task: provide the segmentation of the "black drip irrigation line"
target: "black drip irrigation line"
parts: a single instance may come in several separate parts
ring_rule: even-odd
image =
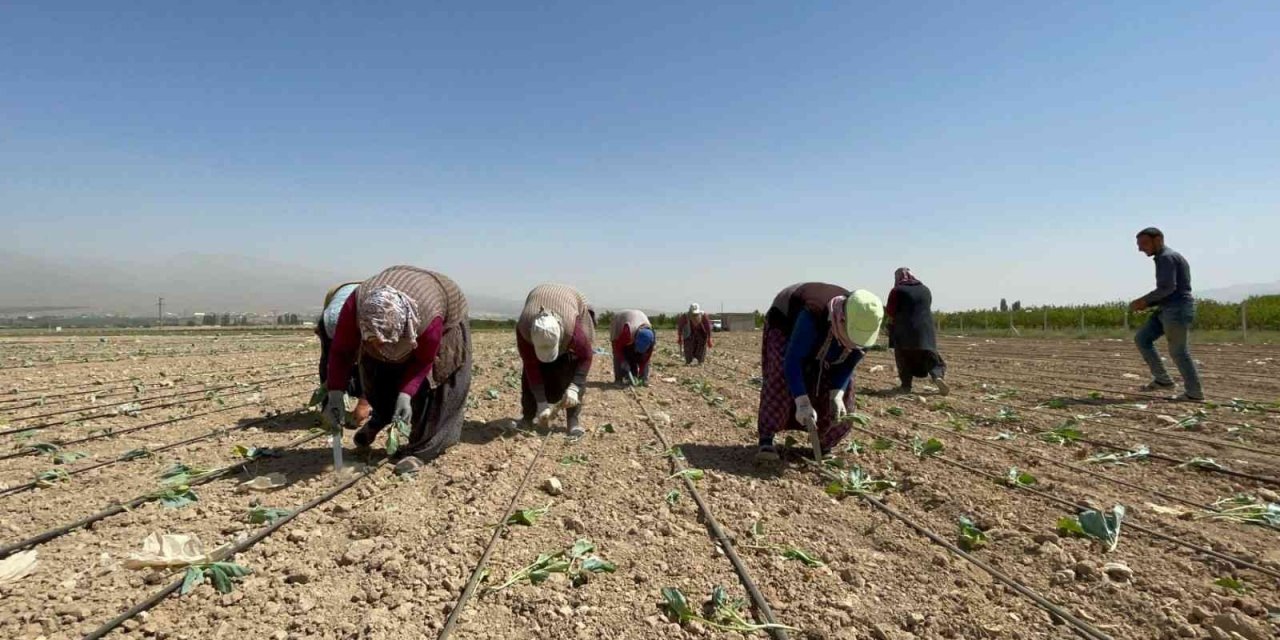
[[[507,526],[501,524],[493,528],[493,533],[462,592],[452,608],[436,640],[445,640],[453,631],[462,612],[470,600],[484,575],[486,566]],[[499,523],[506,523],[515,509],[519,499],[526,488],[543,455],[550,437],[549,433],[544,435],[534,458],[529,464],[519,485],[508,503]]]
[[[102,413],[94,415],[83,416],[37,425],[30,425],[0,430],[0,436],[24,432],[42,430],[81,421],[118,416],[118,413]],[[142,407],[138,411],[147,411],[184,405],[190,403],[192,399],[185,399],[181,401],[165,403]],[[291,380],[306,377],[312,377],[310,373],[257,381],[249,384],[256,386],[270,383]],[[220,397],[227,397],[262,391],[260,389],[250,387],[231,393],[224,394]],[[231,388],[239,385],[233,385],[225,388]],[[191,393],[200,393],[200,391]]]
[[[1188,442],[1213,447],[1234,449],[1271,457],[1280,457],[1280,451],[1271,451],[1224,441],[1206,438],[1198,438],[1177,433],[1140,428],[1105,418],[1085,416],[1077,417],[1073,415],[1067,416],[1056,413],[1052,410],[1017,402],[995,401],[987,401],[979,399],[978,401],[988,405],[1011,406],[1025,411],[1052,416],[1058,419],[1074,419],[1082,422],[1089,421],[1130,432]]]
[[[1172,544],[1228,562],[1237,567],[1251,569],[1275,578],[1280,578],[1280,571],[1270,569],[1226,553],[1219,552],[1207,547],[1196,545],[1175,537],[1166,535],[1136,523],[1131,522],[1131,518],[1126,518],[1125,525],[1134,530]],[[1002,482],[1003,478],[998,475],[942,455],[934,455],[929,457],[979,476],[993,480],[1001,486],[1012,489],[1025,491],[1053,503],[1072,509],[1077,513],[1091,508],[1087,505],[1072,502],[1035,488],[1022,485],[1011,486]],[[854,425],[853,429],[874,437],[885,437],[870,430]],[[910,447],[909,443],[892,438],[886,438],[903,447]]]
[[[385,459],[378,464],[370,466],[361,473],[356,475],[292,512],[281,517],[248,538],[234,545],[225,557],[229,559],[245,551],[274,533],[300,515],[317,507],[333,499],[370,475],[385,463]],[[105,636],[130,619],[153,608],[181,589],[184,579],[180,577],[153,595],[84,636],[85,640],[97,640]]]
[[[748,569],[739,556],[732,542],[720,526],[706,502],[694,483],[687,475],[680,476],[686,489],[697,505],[707,527],[730,561],[742,584],[748,593],[758,614],[766,624],[774,625],[778,624],[769,603],[751,577]],[[671,450],[671,445],[641,400],[635,389],[631,388],[631,396],[645,415],[649,424],[665,450]],[[788,640],[786,630],[772,625],[768,630],[775,640]],[[684,469],[684,465],[673,456],[670,463],[677,474]]]
[[[1195,545],[1134,523],[1130,523],[1131,528],[1166,542],[1217,558],[1239,567],[1251,569],[1280,579],[1280,571],[1275,571],[1240,558],[1205,547]],[[1088,509],[1087,505],[1077,504],[1031,487],[1019,485],[1017,488],[1052,502],[1078,511]],[[993,480],[999,483],[1004,479],[1000,476],[939,455],[934,457],[946,463]],[[852,429],[873,437],[885,437],[874,432],[852,424]],[[891,438],[886,438],[895,442],[900,446],[909,447],[909,443]],[[1246,477],[1255,477],[1236,472],[1231,475],[1240,475]],[[1117,450],[1127,451],[1127,449],[1108,446]],[[827,476],[827,470],[819,468]],[[923,425],[939,429],[931,425]],[[1170,458],[1174,463],[1178,460]]]
[[[63,393],[52,396],[43,396],[43,404],[40,399],[26,398],[7,400],[0,400],[0,403],[30,401],[25,405],[12,405],[0,407],[4,411],[14,411],[39,406],[47,406],[50,399],[60,399],[76,396],[92,395],[99,399],[112,398],[132,394],[136,395],[153,391],[170,390],[205,385],[201,390],[207,391],[212,389],[207,381],[193,381],[189,384],[176,384],[169,387],[149,387],[144,383],[136,383],[144,388],[139,392],[131,383],[116,387],[98,387],[79,385],[80,390]],[[296,365],[276,367],[266,367],[244,372],[245,376],[259,374],[274,374],[299,368],[303,366],[314,368],[315,365]],[[92,405],[76,409],[72,409],[67,411],[85,410],[115,405]],[[134,398],[138,402],[168,397],[163,395],[149,398]],[[44,414],[44,416],[23,416],[13,420],[23,420],[39,417],[43,417],[55,414]],[[62,402],[52,403],[56,405]]]
[[[36,394],[49,391],[59,391],[63,389],[76,389],[57,394],[40,396],[35,395],[22,398],[0,398],[0,403],[17,402],[45,397],[46,399],[77,395],[95,391],[113,391],[133,386],[135,384],[154,385],[170,378],[166,377],[156,381],[146,382],[139,378],[131,377],[126,379],[121,379],[103,382],[99,384],[80,382],[29,389],[23,389],[0,392],[0,396],[23,394]],[[272,373],[304,366],[315,367],[316,363],[293,363],[281,365],[266,365],[250,370],[257,372],[266,371]],[[184,380],[189,377],[204,377],[225,374],[226,368],[190,373],[175,373],[174,377]]]
[[[305,411],[296,411],[286,414],[278,414],[257,419],[232,427],[215,429],[201,435],[146,450],[150,454],[157,454],[177,448],[203,440],[247,429],[265,423],[271,422],[284,417],[293,417],[305,413]],[[72,476],[133,460],[133,458],[126,458],[122,455],[83,467],[68,471],[67,475]],[[25,484],[15,486],[0,490],[0,498],[4,498],[33,489],[40,485],[36,480]]]
[[[1233,470],[1221,465],[1217,467],[1193,465],[1197,470],[1213,473],[1217,473],[1273,485],[1280,486],[1280,478],[1266,476]],[[1079,441],[1113,451],[1126,452],[1132,451],[1134,447],[1126,447],[1114,443],[1081,437]],[[1188,461],[1151,450],[1148,457],[1154,459],[1165,461],[1178,466],[1185,465]],[[960,410],[952,406],[948,411],[953,414],[973,420],[987,420],[991,418]],[[985,401],[976,400],[981,404],[989,404]]]
[[[975,565],[1009,588],[1029,599],[1039,607],[1071,626],[1078,635],[1091,640],[1113,640],[1110,636],[1027,587],[1020,582],[970,554],[918,523],[889,507],[875,497],[864,494],[859,497],[877,509],[900,522],[955,555]],[[839,476],[831,472],[812,460],[802,459],[805,463],[829,480],[839,480]]]
[[[1043,364],[1048,363],[1067,365],[1086,365],[1093,369],[1108,373],[1132,373],[1131,369],[1137,369],[1140,373],[1144,364],[1138,357],[1125,357],[1125,363],[1119,362],[1119,357],[1108,355],[1066,357],[1051,357],[1029,353],[1012,356],[974,351],[971,347],[952,351],[961,353],[964,359],[986,359],[998,361],[1012,361]],[[1221,374],[1214,373],[1202,375],[1203,379],[1224,383],[1237,382],[1261,386],[1273,386],[1277,384],[1270,378],[1245,374]],[[1208,362],[1208,358],[1196,357],[1212,367],[1225,369],[1240,366],[1245,363],[1228,361]],[[1138,355],[1135,350],[1134,356]]]
[[[1215,447],[1220,447],[1236,449],[1267,456],[1280,456],[1280,452],[1274,452],[1220,440],[1197,438],[1176,433],[1144,429],[1100,418],[1084,416],[1078,419],[1082,421],[1087,420],[1125,430],[1153,436],[1164,436],[1174,439]],[[998,404],[1004,406],[1011,406],[1028,411],[1054,416],[1056,418],[1065,418],[1060,414],[1055,413],[1051,410],[1016,402],[997,402],[978,399],[977,401],[989,405]],[[742,376],[743,372],[727,365],[716,363],[716,365]],[[1105,409],[1105,406],[1098,406]]]
[[[150,359],[196,357],[214,357],[241,354],[255,354],[290,351],[297,347],[289,347],[281,349],[256,349],[213,351],[205,353],[197,352],[192,352],[161,354],[140,354],[136,357],[146,360]],[[90,364],[103,364],[121,362],[132,359],[132,355],[128,357],[97,360],[67,360],[34,362],[28,365],[0,366],[0,370],[12,370]]]
[[[1219,405],[1227,405],[1237,400],[1257,406],[1251,409],[1260,413],[1275,414],[1280,413],[1280,409],[1274,408],[1275,401],[1252,400],[1246,398],[1213,396],[1215,397],[1206,397],[1206,401]],[[1142,398],[1163,403],[1169,403],[1168,395],[1160,395],[1152,392],[1148,392],[1099,387],[1072,386],[1068,388],[1109,392]],[[961,358],[953,358],[948,361],[948,366],[955,364],[981,369],[981,363],[971,359]],[[1064,375],[1061,377],[1071,382],[1079,382],[1084,379],[1080,376]],[[1004,369],[1013,373],[1022,373],[1015,370]],[[1049,371],[1050,374],[1063,372]],[[965,375],[973,375],[966,371]]]
[[[119,429],[109,429],[104,432],[76,439],[54,441],[53,444],[63,447],[94,441],[113,438],[123,435],[220,413],[258,405],[256,402],[248,402],[235,405],[226,406],[204,412],[185,415],[134,427]],[[16,452],[0,455],[0,461],[21,457],[39,455],[37,451],[29,449],[22,449]]]
[[[1074,385],[1065,386],[1067,390],[1111,393],[1127,397],[1149,400],[1151,405],[1159,400],[1161,406],[1181,408],[1196,408],[1202,406],[1202,403],[1170,402],[1167,397],[1132,391],[1101,387]],[[1053,390],[1048,382],[1030,381],[1024,378],[1012,381],[1007,377],[1000,377],[964,371],[963,377],[1007,384],[1013,383],[1030,387],[1030,391],[1039,392],[1045,389]],[[1225,420],[1215,417],[1200,417],[1201,422],[1211,423],[1229,426],[1243,427],[1275,432],[1280,431],[1280,428],[1263,425],[1252,425],[1247,423]],[[1086,407],[1117,408],[1130,412],[1138,412],[1142,410],[1133,407],[1121,405],[1098,404],[1081,400],[1077,406]],[[1267,413],[1266,407],[1251,407],[1247,410]],[[1229,406],[1223,403],[1214,402],[1218,407]]]
[[[29,538],[0,547],[0,560],[17,552],[49,541],[117,514],[129,511],[145,503],[158,499],[157,491],[136,497],[126,502],[117,504],[68,524],[50,529]],[[247,459],[239,463],[218,469],[192,479],[188,486],[199,486],[211,481],[242,470],[254,460]],[[291,443],[282,448],[291,449],[329,434],[326,433],[315,433]]]
[[[137,398],[109,403],[74,407],[41,414],[13,418],[10,423],[30,421],[72,413],[85,412],[122,406],[134,403],[141,403],[185,397],[202,393],[215,392],[240,387],[239,383],[215,387],[209,387],[139,399]],[[271,382],[274,380],[266,380],[262,382]]]

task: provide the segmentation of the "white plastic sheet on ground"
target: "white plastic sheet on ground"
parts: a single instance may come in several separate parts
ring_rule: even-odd
[[[207,553],[197,536],[182,534],[161,534],[155,531],[143,540],[141,551],[130,555],[124,562],[125,567],[131,569],[160,568],[179,568],[194,564],[200,564],[218,561],[226,557],[231,545],[225,545]]]
[[[38,564],[38,550],[30,550],[17,553],[0,561],[0,585],[14,583],[31,574]]]
[[[238,486],[238,491],[269,491],[281,488],[288,484],[287,478],[284,474],[276,472],[261,476],[256,477],[243,483]]]

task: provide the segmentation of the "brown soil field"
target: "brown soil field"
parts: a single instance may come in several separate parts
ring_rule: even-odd
[[[695,620],[679,624],[664,607],[664,589],[680,588],[698,614],[716,586],[747,603],[741,613],[752,623],[768,620],[747,587],[753,585],[777,622],[792,629],[773,636],[810,639],[1009,638],[1194,638],[1263,640],[1280,634],[1280,529],[1220,518],[1218,501],[1241,493],[1280,503],[1280,348],[1212,344],[1197,347],[1210,404],[1177,404],[1135,390],[1145,381],[1142,362],[1130,342],[944,338],[952,393],[944,398],[923,380],[914,394],[897,395],[892,353],[872,351],[857,370],[857,426],[822,470],[804,458],[805,435],[776,467],[754,464],[760,334],[720,334],[705,366],[688,368],[675,356],[674,335],[661,331],[649,387],[614,386],[603,338],[583,401],[586,437],[570,441],[561,422],[548,432],[519,427],[519,360],[509,333],[475,334],[475,374],[463,441],[413,477],[396,477],[376,444],[365,475],[336,477],[318,413],[304,407],[316,385],[317,340],[304,335],[78,337],[0,340],[0,561],[31,539],[39,561],[31,574],[0,585],[0,639],[82,638],[172,585],[184,571],[129,570],[123,563],[153,533],[196,535],[208,549],[270,532],[232,559],[252,572],[223,595],[206,582],[185,595],[171,594],[116,625],[105,637],[161,639],[248,638],[742,638]],[[574,580],[562,573],[496,590],[513,573],[584,538],[613,569]],[[192,485],[199,499],[176,509],[148,500],[115,507],[159,490],[159,474],[176,463],[231,470]],[[1058,529],[1084,508],[1109,511],[1117,504],[1126,510],[1117,547]],[[896,484],[882,494],[837,498],[825,492],[832,470],[856,468]],[[299,511],[279,528],[247,521],[257,506]],[[278,471],[288,484],[271,492],[242,493],[240,482]],[[983,531],[985,541],[967,552],[959,550],[962,518]],[[510,508],[546,510],[530,525],[500,526]],[[278,448],[281,456],[245,461],[235,446]],[[1002,482],[1013,467],[1036,478],[1029,488]],[[701,470],[694,497],[676,470]],[[1147,449],[1121,464],[1098,456]],[[942,451],[914,450],[934,437]],[[347,432],[347,459],[358,461]],[[62,531],[91,515],[93,523]]]

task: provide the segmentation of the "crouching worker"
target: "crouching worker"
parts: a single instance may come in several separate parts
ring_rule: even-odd
[[[656,336],[646,315],[638,310],[624,310],[615,314],[611,322],[610,333],[612,347],[615,383],[626,383],[634,381],[647,383],[650,371],[650,361],[655,348]]]
[[[470,387],[472,361],[467,302],[458,285],[442,274],[408,266],[394,266],[361,283],[348,298],[340,312],[326,376],[331,380],[344,380],[358,363],[362,384],[372,408],[371,420],[353,436],[356,446],[369,447],[381,430],[394,421],[403,421],[411,427],[397,471],[402,473],[416,471],[428,460],[439,455],[460,439],[467,396]],[[341,419],[332,407],[341,407],[341,391],[333,390],[325,413],[332,422]]]
[[[580,437],[586,432],[579,424],[581,402],[592,362],[595,325],[594,312],[583,295],[571,286],[556,284],[544,284],[535,287],[529,294],[516,327],[517,348],[523,364],[521,400],[523,421],[547,428],[558,411],[565,411],[569,437]]]
[[[327,381],[329,355],[333,339],[335,335],[341,310],[346,301],[360,283],[354,282],[340,285],[330,290],[324,300],[323,311],[316,327],[316,334],[319,339],[321,347],[319,366],[319,381],[326,391],[330,388]],[[358,372],[353,370],[345,386],[333,385],[338,388],[344,388],[347,395],[359,399],[353,414],[354,422],[344,422],[348,428],[355,428],[363,425],[368,421],[371,411],[368,401],[364,398]],[[327,393],[322,408],[328,405]]]
[[[851,430],[843,418],[856,407],[852,384],[854,369],[865,355],[865,349],[875,344],[883,315],[882,302],[873,293],[863,290],[852,292],[838,286],[824,283],[805,283],[788,287],[776,296],[766,316],[762,348],[763,381],[758,412],[759,447],[756,458],[760,462],[778,461],[779,457],[774,441],[775,435],[784,430],[804,430],[815,436],[824,456]]]

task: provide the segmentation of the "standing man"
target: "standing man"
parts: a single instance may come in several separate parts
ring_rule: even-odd
[[[649,320],[644,312],[637,310],[624,310],[616,313],[613,317],[610,329],[613,357],[615,383],[635,382],[648,383],[650,369],[650,362],[654,349],[656,337]]]
[[[543,428],[549,427],[556,410],[565,410],[569,437],[580,437],[586,433],[579,423],[581,404],[593,358],[595,316],[585,297],[573,287],[560,284],[542,284],[530,291],[516,327],[517,348],[523,364],[521,401],[523,419]]]
[[[677,342],[682,348],[683,354],[687,365],[691,365],[695,359],[699,365],[703,364],[708,349],[712,347],[712,325],[710,319],[701,309],[698,303],[691,303],[687,313],[680,316],[677,321]]]
[[[913,275],[907,266],[896,270],[894,276],[895,284],[888,297],[885,310],[885,316],[889,331],[890,347],[894,350],[895,362],[900,382],[899,393],[911,393],[913,378],[930,377],[938,389],[940,395],[949,395],[949,387],[945,381],[946,365],[937,348],[934,318],[931,309],[932,298],[930,289]]]
[[[1166,246],[1162,231],[1154,227],[1148,227],[1137,234],[1137,246],[1140,251],[1154,260],[1156,273],[1156,289],[1129,304],[1132,311],[1152,310],[1147,322],[1136,334],[1135,341],[1152,374],[1152,381],[1142,387],[1143,391],[1173,390],[1176,386],[1155,348],[1155,341],[1162,336],[1167,337],[1169,351],[1183,379],[1184,392],[1171,399],[1183,401],[1203,401],[1204,397],[1198,372],[1189,350],[1190,330],[1195,318],[1195,303],[1192,293],[1189,263],[1182,255]]]

